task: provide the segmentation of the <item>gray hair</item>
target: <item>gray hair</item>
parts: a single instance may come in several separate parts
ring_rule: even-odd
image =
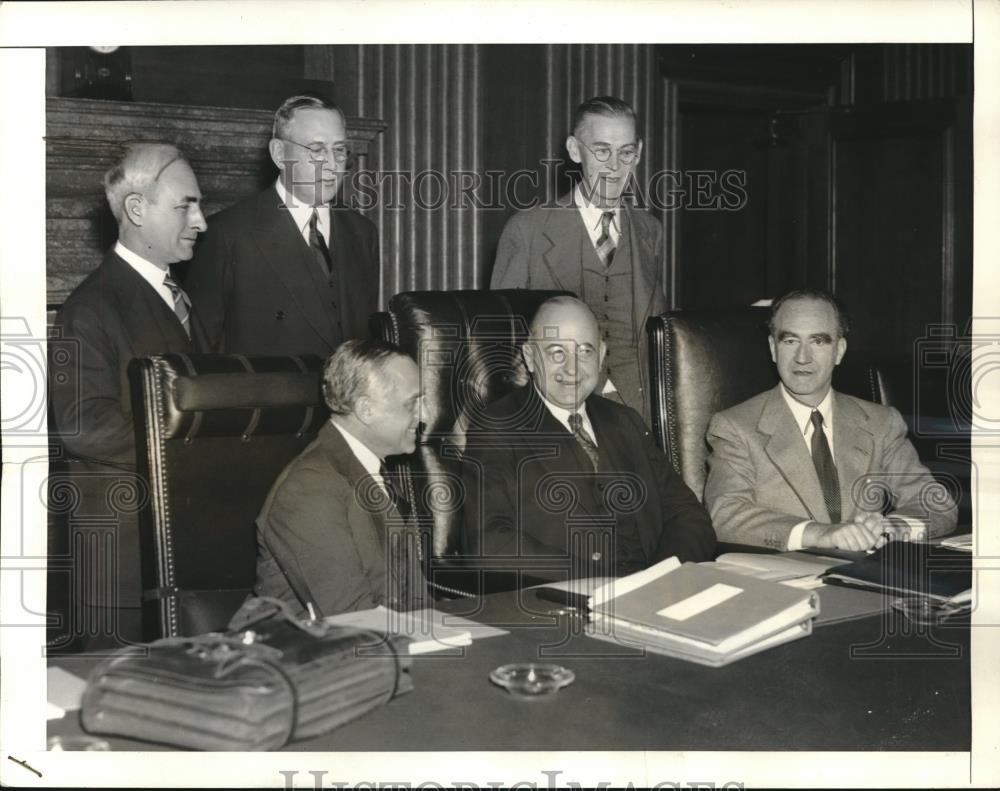
[[[131,193],[143,193],[153,201],[156,183],[167,167],[177,161],[188,162],[182,152],[174,145],[166,143],[137,142],[125,144],[125,153],[104,175],[104,187],[109,206],[116,221],[120,224],[124,216],[124,200]]]
[[[380,387],[385,387],[384,367],[393,356],[410,357],[398,345],[378,339],[352,339],[342,343],[326,361],[323,372],[322,385],[323,396],[332,413],[339,415],[350,414],[360,398],[371,393],[373,383]]]
[[[312,92],[289,96],[275,112],[272,128],[272,138],[283,139],[285,132],[285,128],[292,118],[296,110],[303,109],[323,109],[338,112],[346,126],[346,118],[342,109],[331,100],[321,94]]]

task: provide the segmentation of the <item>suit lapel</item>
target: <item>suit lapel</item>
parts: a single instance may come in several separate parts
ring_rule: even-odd
[[[323,339],[333,338],[334,330],[331,317],[323,299],[323,290],[317,288],[317,264],[289,212],[280,208],[280,199],[275,189],[270,188],[259,195],[255,227],[251,231],[264,259],[291,294],[300,309],[300,313]]]
[[[142,357],[149,354],[181,351],[190,352],[193,348],[176,314],[142,276],[116,254],[111,252],[104,263],[110,268],[111,280],[115,285],[116,297],[120,305],[128,343],[133,357]]]
[[[834,391],[833,398],[834,428],[834,454],[841,492],[842,519],[845,521],[853,517],[858,502],[865,502],[863,478],[868,474],[874,450],[874,438],[867,426],[867,416],[851,401]]]
[[[647,230],[646,225],[636,219],[637,212],[629,208],[623,208],[632,253],[633,295],[634,310],[633,314],[635,338],[640,339],[644,338],[644,328],[647,319],[654,309],[657,294],[661,292],[661,266],[655,255],[655,240]]]
[[[365,569],[375,575],[384,574],[385,566],[386,531],[385,523],[377,508],[364,508],[362,504],[367,500],[363,493],[367,485],[376,486],[374,481],[364,482],[370,477],[364,467],[351,450],[339,430],[327,421],[320,430],[318,438],[323,448],[326,459],[331,468],[347,481],[352,490],[362,496],[356,498],[360,509],[366,518],[358,520],[352,519],[348,520],[353,540]]]
[[[825,523],[829,522],[829,518],[810,453],[805,444],[802,434],[782,396],[779,385],[769,394],[756,429],[769,437],[764,444],[765,451],[793,491],[808,511],[814,520]]]
[[[577,294],[583,294],[582,273],[582,221],[578,210],[573,201],[573,192],[559,198],[556,208],[548,210],[542,233],[545,242],[540,254],[556,290],[570,291]]]

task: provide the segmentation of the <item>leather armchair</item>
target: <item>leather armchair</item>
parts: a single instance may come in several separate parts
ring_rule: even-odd
[[[149,501],[139,513],[144,638],[190,635],[223,628],[254,586],[256,554],[255,520],[270,488],[283,468],[313,440],[329,413],[320,392],[321,360],[317,357],[260,357],[170,354],[134,361],[129,369],[136,421],[138,472],[149,484]]]
[[[464,417],[528,381],[519,350],[527,335],[528,322],[538,306],[547,299],[566,292],[515,289],[494,291],[447,291],[403,292],[391,298],[385,312],[373,314],[369,324],[372,335],[398,344],[418,361],[424,395],[421,432],[415,453],[400,462],[409,497],[422,524],[430,527],[432,550],[438,571],[448,566],[440,560],[456,559],[462,549],[462,482],[459,457],[464,446]]]
[[[709,449],[705,437],[709,421],[714,414],[774,386],[779,379],[769,353],[767,337],[768,308],[746,307],[723,310],[699,310],[673,311],[648,319],[646,327],[649,349],[653,431],[657,442],[670,459],[675,469],[699,498],[703,497]],[[835,370],[833,386],[842,392],[879,403],[890,404],[890,398],[885,379],[877,367],[849,353]]]

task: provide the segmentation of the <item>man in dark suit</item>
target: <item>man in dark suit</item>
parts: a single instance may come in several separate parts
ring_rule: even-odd
[[[936,537],[954,530],[958,510],[946,489],[934,480],[907,438],[907,428],[897,410],[833,391],[831,375],[846,351],[847,319],[834,298],[826,292],[802,290],[790,293],[773,303],[768,344],[781,381],[776,387],[712,417],[707,437],[712,449],[704,498],[720,540],[786,550],[810,547],[866,550],[892,539]]]
[[[462,471],[467,496],[464,517],[470,555],[513,556],[520,568],[539,578],[613,576],[631,573],[673,555],[685,561],[712,560],[716,542],[708,515],[654,443],[637,412],[595,393],[606,348],[590,308],[576,298],[560,297],[544,302],[531,323],[531,335],[521,351],[532,382],[471,416]]]
[[[651,214],[629,207],[622,199],[642,152],[642,140],[638,138],[636,113],[628,104],[614,97],[594,97],[578,106],[566,145],[570,158],[581,166],[582,178],[572,191],[554,202],[520,212],[509,219],[501,235],[491,282],[491,289],[519,288],[565,290],[577,294],[595,313],[608,354],[599,391],[641,412],[648,426],[650,419],[648,365],[643,330],[647,318],[667,310],[662,273],[663,233],[661,224]]]
[[[401,611],[429,605],[421,564],[422,554],[411,510],[397,482],[384,466],[384,457],[414,452],[421,397],[417,365],[399,348],[381,340],[350,340],[341,345],[325,364],[322,390],[333,415],[314,441],[278,477],[257,519],[258,552],[256,594],[280,598],[304,615],[311,608],[316,617],[384,605]]]
[[[71,294],[57,314],[54,332],[64,340],[58,348],[72,357],[50,367],[54,372],[49,389],[53,435],[63,447],[70,472],[69,483],[79,495],[79,508],[106,520],[108,509],[123,506],[111,516],[116,548],[117,592],[104,589],[108,581],[97,568],[110,568],[105,557],[98,567],[80,559],[74,570],[78,590],[104,590],[118,607],[120,634],[136,638],[139,606],[139,555],[134,506],[149,496],[145,484],[134,477],[136,447],[127,367],[132,359],[163,353],[191,353],[204,349],[204,332],[198,316],[170,271],[170,264],[191,259],[197,235],[206,228],[200,206],[201,194],[193,171],[177,147],[161,144],[136,144],[128,147],[122,159],[106,173],[104,181],[108,203],[119,227],[118,240],[102,262]]]
[[[376,226],[355,211],[331,204],[341,185],[349,153],[344,113],[334,104],[317,94],[304,94],[288,98],[276,112],[268,153],[280,172],[275,185],[211,217],[210,230],[199,243],[185,286],[202,316],[213,350],[228,353],[285,355],[311,353],[327,358],[343,339],[368,336],[367,320],[377,307],[380,271]]]

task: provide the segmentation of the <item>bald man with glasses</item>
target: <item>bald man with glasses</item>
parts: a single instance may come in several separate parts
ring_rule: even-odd
[[[628,206],[625,197],[642,152],[636,113],[630,105],[615,97],[603,96],[587,100],[577,108],[566,144],[570,159],[580,165],[581,177],[575,188],[556,200],[518,213],[507,222],[500,240],[491,282],[492,289],[518,288],[567,290],[579,296],[595,314],[607,352],[598,392],[637,410],[650,425],[648,367],[643,328],[648,317],[667,310],[662,274],[663,226],[651,214]]]
[[[279,172],[276,182],[260,193],[210,217],[211,231],[200,241],[185,285],[204,321],[213,351],[227,353],[282,355],[311,353],[327,358],[343,340],[367,336],[368,316],[377,309],[380,269],[377,230],[371,221],[336,202],[350,156],[344,113],[334,103],[318,94],[307,93],[290,97],[276,111],[268,152]]]

